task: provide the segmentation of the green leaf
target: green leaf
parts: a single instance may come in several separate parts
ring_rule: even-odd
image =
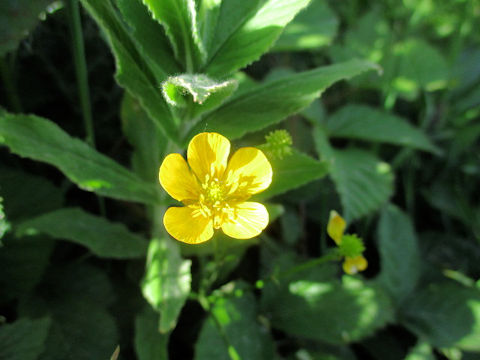
[[[57,167],[71,180],[84,190],[93,191],[99,194],[123,200],[147,203],[158,203],[159,197],[157,187],[141,180],[134,174],[107,157],[99,153],[82,141],[71,137],[51,121],[31,115],[9,115],[0,117],[0,144],[6,145],[15,153],[21,156],[45,162]]]
[[[294,149],[292,153],[282,159],[275,159],[269,158],[273,171],[273,176],[272,183],[268,189],[256,196],[257,199],[267,199],[293,189],[297,188],[310,182],[322,178],[328,173],[329,167],[328,163],[324,161],[319,161]]]
[[[332,11],[325,0],[313,0],[309,6],[298,14],[293,21],[288,24],[280,37],[273,47],[272,51],[294,51],[317,50],[330,44],[336,36],[339,23],[335,13]]]
[[[410,39],[403,42],[396,44],[392,51],[395,56],[396,67],[397,71],[393,80],[393,87],[399,92],[409,96],[415,96],[419,89],[423,89],[427,91],[433,91],[447,87],[449,72],[446,60],[438,50],[423,40],[415,39]]]
[[[152,18],[147,7],[143,4],[141,0],[117,0],[116,2],[124,20],[129,24],[132,30],[132,37],[139,50],[151,68],[158,82],[163,81],[170,73],[179,73],[181,70],[174,58],[171,46],[162,26]]]
[[[173,329],[176,325],[179,314],[190,292],[191,280],[191,272],[190,274],[191,260],[182,260],[178,244],[169,238],[165,238],[160,240],[155,239],[150,242],[148,253],[145,276],[142,282],[142,291],[144,296],[156,311],[160,312],[159,332],[166,333]]]
[[[52,268],[39,288],[37,294],[22,302],[19,309],[20,314],[36,317],[47,315],[53,319],[45,346],[45,350],[38,360],[74,359],[78,360],[109,359],[117,343],[117,332],[114,318],[109,314],[107,307],[111,305],[114,298],[113,290],[107,277],[103,271],[91,266],[77,264],[71,265],[63,265],[57,268]]]
[[[158,184],[158,176],[159,168],[168,140],[155,125],[144,110],[140,106],[137,100],[127,93],[125,93],[121,107],[121,114],[122,128],[123,132],[134,149],[131,160],[133,169],[137,175],[146,181],[154,184]]]
[[[195,347],[195,360],[232,359],[238,359],[261,360],[274,358],[274,344],[268,334],[257,321],[257,308],[255,298],[252,293],[246,290],[243,283],[238,284],[228,283],[222,290],[213,294],[210,314],[204,323]]]
[[[229,74],[259,59],[262,54],[266,52],[280,35],[284,28],[295,16],[301,10],[309,4],[311,0],[265,0],[253,15],[250,10],[255,9],[259,1],[246,1],[247,4],[243,5],[240,11],[241,13],[232,19],[232,23],[226,25],[227,19],[232,13],[232,3],[238,4],[238,1],[228,0],[222,4],[220,16],[217,27],[217,36],[213,43],[214,47],[210,50],[205,72],[210,75],[222,77]],[[228,37],[222,34],[227,33]]]
[[[384,142],[428,151],[438,153],[439,150],[421,130],[414,127],[402,118],[365,105],[347,105],[328,118],[327,129],[330,137],[335,137],[380,142]]]
[[[147,250],[147,244],[146,240],[135,234],[130,232],[123,224],[116,223],[112,223],[105,219],[88,213],[78,208],[64,208],[26,221],[18,225],[16,232],[17,236],[43,234],[47,234],[53,238],[67,240],[85,246],[94,254],[100,257],[121,259],[128,258],[136,258],[144,256]]]
[[[51,0],[2,0],[0,3],[0,58],[8,52],[14,51],[18,46],[21,40],[26,37],[29,32],[34,28],[39,21],[39,14],[46,9],[47,5],[53,1]]]
[[[10,226],[6,219],[3,206],[3,199],[4,198],[0,197],[0,246],[2,245],[1,240],[7,231],[9,230]]]
[[[419,341],[412,349],[411,349],[405,358],[405,360],[435,360],[436,358],[431,347],[428,343]]]
[[[159,317],[157,313],[155,313],[151,307],[145,307],[143,311],[135,318],[135,351],[139,360],[168,360],[168,354],[167,350],[168,342],[168,335],[159,333],[158,327]]]
[[[139,100],[142,106],[147,112],[151,119],[153,119],[158,127],[174,141],[178,141],[177,125],[174,120],[166,103],[163,98],[159,89],[160,85],[149,65],[140,54],[140,52],[131,37],[112,5],[110,1],[82,0],[82,3],[103,30],[115,56],[117,69],[116,78],[119,84],[124,87],[135,97]]]
[[[190,138],[195,134],[205,129],[218,132],[231,139],[239,138],[249,132],[257,131],[284,120],[288,116],[294,114],[306,107],[328,87],[337,81],[355,76],[365,71],[376,69],[376,64],[359,60],[353,60],[343,63],[324,67],[281,78],[261,85],[253,86],[238,95],[233,97],[217,109],[206,116],[190,133]]]
[[[331,177],[339,194],[343,209],[344,216],[348,222],[363,216],[379,208],[388,201],[393,192],[393,175],[388,164],[379,160],[373,155],[366,151],[352,148],[344,150],[336,150],[331,147],[328,142],[325,131],[319,126],[315,126],[313,134],[317,150],[321,157],[330,162],[331,167],[330,171]]]
[[[44,275],[45,270],[49,264],[49,260],[54,247],[54,242],[43,237],[15,239],[8,235],[4,240],[3,246],[0,249],[0,261],[3,270],[0,274],[0,287],[2,290],[0,293],[0,303],[6,303],[14,299],[19,299],[26,298],[39,283]]]
[[[364,281],[359,278],[344,276],[342,282],[326,280],[322,273],[324,266],[304,271],[282,281],[278,284],[270,283],[265,287],[262,296],[262,304],[263,310],[269,318],[273,327],[292,335],[308,339],[322,341],[332,344],[342,344],[358,341],[372,334],[393,319],[393,309],[388,297],[377,284]]]
[[[0,359],[11,360],[36,360],[42,352],[44,348],[44,343],[46,339],[51,322],[49,318],[45,318],[36,320],[24,319],[17,320],[13,323],[0,326]]]
[[[0,193],[4,200],[5,212],[9,220],[14,223],[30,217],[39,215],[43,213],[55,210],[63,206],[64,200],[62,191],[45,178],[27,173],[19,170],[0,165]],[[22,183],[22,191],[18,191],[18,184]]]
[[[407,300],[402,308],[401,321],[406,327],[435,347],[456,347],[468,351],[480,351],[480,292],[478,288],[465,287],[453,282],[434,283],[420,291],[415,293]]]
[[[377,231],[378,235],[378,242],[381,264],[381,271],[378,280],[390,294],[392,298],[397,302],[402,301],[404,297],[409,295],[415,288],[421,272],[420,254],[417,241],[417,237],[412,223],[409,217],[396,207],[391,204],[382,211]]]
[[[188,72],[198,68],[206,59],[207,54],[199,34],[197,22],[196,5],[194,0],[164,0],[160,1],[154,0],[143,0],[143,2],[149,9],[156,20],[164,26],[166,34],[169,38],[175,53],[176,58],[185,65]]]
[[[238,86],[236,80],[215,81],[203,74],[184,74],[170,77],[162,84],[163,94],[165,98],[171,105],[179,107],[184,107],[193,105],[192,116],[196,116],[202,112],[218,107],[226,99],[231,96]]]

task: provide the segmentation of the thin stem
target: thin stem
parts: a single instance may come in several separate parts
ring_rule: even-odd
[[[9,63],[8,55],[4,55],[6,56],[0,57],[0,73],[1,79],[5,89],[7,98],[9,102],[10,108],[15,112],[22,112],[22,108],[20,100],[18,93],[15,79],[13,75],[12,66],[13,64]]]
[[[78,89],[83,118],[86,134],[86,142],[93,147],[95,147],[95,138],[89,90],[87,69],[83,37],[78,0],[67,0],[65,3],[67,10],[71,35],[73,42],[73,53]]]

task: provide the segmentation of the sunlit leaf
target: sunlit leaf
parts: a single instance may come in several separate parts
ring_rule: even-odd
[[[114,161],[96,151],[85,143],[77,139],[71,137],[51,121],[31,115],[8,115],[0,117],[0,143],[9,147],[11,151],[21,156],[48,163],[57,167],[71,180],[84,190],[93,191],[99,194],[129,201],[137,201],[147,203],[157,203],[159,198],[157,187],[143,181],[134,174]]]
[[[101,217],[95,216],[84,211],[78,208],[64,208],[26,221],[17,226],[16,232],[18,236],[41,234],[46,234],[56,239],[61,239],[69,241],[85,246],[94,254],[100,257],[111,258],[133,258],[145,256],[147,249],[147,241],[139,236],[130,232],[123,224],[116,223],[112,223]]]
[[[190,292],[191,280],[191,275],[190,270],[191,264],[191,260],[183,260],[180,255],[179,244],[168,238],[164,238],[160,240],[155,239],[150,242],[148,253],[145,276],[142,282],[142,291],[144,296],[156,311],[160,313],[159,331],[163,333],[167,333],[175,327],[181,310]]]

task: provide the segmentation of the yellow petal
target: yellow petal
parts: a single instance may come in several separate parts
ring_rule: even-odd
[[[195,177],[191,172],[184,158],[180,154],[174,153],[168,155],[163,161],[159,171],[159,180],[162,186],[170,196],[179,201],[191,200],[198,199],[199,195],[199,186]]]
[[[197,209],[190,207],[169,207],[166,212],[163,219],[164,225],[167,231],[171,236],[180,241],[191,244],[196,244],[204,242],[208,240],[212,237],[214,232],[211,218],[205,216]]]
[[[330,213],[329,221],[327,227],[327,232],[330,237],[335,241],[337,245],[340,244],[343,235],[346,227],[346,223],[344,219],[334,210],[333,209]]]
[[[262,151],[252,147],[245,147],[236,151],[230,160],[226,172],[226,179],[227,183],[235,184],[232,188],[233,195],[248,196],[258,193],[266,189],[271,184],[272,178],[272,168],[268,160]]]
[[[362,255],[351,258],[352,257],[346,257],[344,262],[343,265],[343,270],[348,274],[352,275],[364,270],[367,268],[368,264],[367,260],[362,256],[360,256]]]
[[[215,177],[221,177],[223,174],[227,165],[227,162],[230,151],[230,143],[228,139],[217,133],[201,133],[197,135],[190,141],[187,152],[187,156],[188,162],[193,171],[202,183],[205,179],[206,175],[210,175],[210,178]]]
[[[269,215],[264,205],[254,202],[245,202],[236,205],[233,218],[222,224],[222,229],[225,234],[236,239],[248,239],[259,235],[262,231],[268,225]]]

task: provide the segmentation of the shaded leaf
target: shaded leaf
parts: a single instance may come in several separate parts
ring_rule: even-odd
[[[398,302],[402,301],[404,297],[409,295],[415,288],[421,272],[420,254],[417,241],[417,237],[410,218],[396,207],[392,205],[390,205],[382,211],[377,231],[378,233],[378,242],[381,261],[381,272],[379,276],[379,280],[395,301]]]
[[[291,155],[286,156],[282,159],[275,159],[269,158],[273,171],[273,176],[272,183],[269,188],[255,197],[258,199],[267,199],[274,196],[279,195],[287,191],[297,188],[310,182],[324,177],[328,173],[329,167],[328,163],[324,161],[319,161],[294,149]]]
[[[266,331],[257,321],[257,309],[255,298],[251,292],[244,290],[243,284],[231,284],[224,285],[223,292],[217,291],[213,296],[210,314],[205,321],[200,333],[195,349],[195,360],[227,359],[231,358],[236,359],[262,360],[274,358],[274,344]]]
[[[426,340],[430,344],[436,347],[456,347],[469,351],[480,351],[480,291],[475,287],[470,288],[451,282],[431,284],[422,290],[415,293],[407,300],[402,308],[401,317],[402,323],[409,329]]]
[[[88,213],[78,208],[64,208],[26,221],[20,224],[17,228],[16,232],[18,236],[41,234],[47,234],[53,238],[67,240],[87,247],[91,252],[100,257],[121,259],[128,258],[135,258],[145,256],[147,249],[147,243],[145,239],[131,232],[122,224],[116,223],[112,223],[105,219]]]
[[[10,226],[10,225],[7,221],[7,220],[5,216],[3,205],[3,199],[4,198],[0,197],[0,247],[1,245],[1,240],[6,232],[9,230]]]
[[[168,140],[155,125],[144,110],[140,106],[137,100],[127,93],[125,93],[121,107],[121,114],[122,128],[123,132],[134,149],[131,160],[133,171],[144,180],[154,184],[158,184],[158,176],[159,168]]]
[[[294,18],[296,14],[310,3],[310,0],[267,0],[263,2],[254,15],[247,11],[243,13],[246,16],[241,23],[236,23],[235,18],[233,20],[233,24],[239,26],[232,29],[232,25],[227,25],[225,30],[223,26],[226,20],[224,17],[228,17],[231,13],[225,10],[234,2],[238,4],[238,2],[226,0],[222,7],[219,22],[217,26],[217,34],[226,32],[231,34],[226,38],[223,34],[217,37],[214,47],[209,54],[209,59],[206,66],[206,73],[215,76],[225,76],[247,65],[256,60],[269,49],[282,32],[284,27]],[[245,9],[252,9],[259,2],[255,1],[246,1]],[[220,39],[225,41],[217,41]]]
[[[409,352],[407,356],[406,355],[405,360],[435,360],[436,358],[431,347],[428,343],[419,341]]]
[[[168,344],[168,335],[164,334],[160,334],[158,329],[159,317],[151,307],[147,307],[135,318],[135,351],[138,357],[138,360],[168,360],[167,346]]]
[[[13,299],[18,299],[25,298],[38,284],[41,280],[44,274],[46,268],[49,264],[49,259],[54,247],[53,241],[41,237],[31,238],[14,239],[8,236],[4,241],[3,245],[0,249],[0,261],[3,269],[0,275],[0,287],[2,290],[0,293],[0,303],[5,303]]]
[[[177,126],[172,116],[168,107],[159,91],[160,83],[155,77],[154,73],[141,55],[130,35],[112,5],[110,1],[81,0],[82,3],[103,30],[115,56],[117,69],[116,78],[119,84],[127,89],[133,96],[139,100],[142,106],[147,112],[150,118],[154,120],[157,126],[173,140],[178,140]]]
[[[93,191],[99,194],[119,199],[149,203],[159,203],[158,187],[140,180],[137,176],[107,157],[99,153],[82,141],[71,137],[51,121],[31,115],[10,115],[0,116],[0,144],[7,145],[15,154],[48,163],[57,167],[71,180],[84,190]]]
[[[313,0],[308,7],[300,12],[293,21],[288,24],[282,34],[273,47],[271,51],[291,51],[318,50],[323,47],[329,45],[333,40],[336,35],[339,23],[335,14],[330,8],[325,0]]]
[[[44,343],[47,337],[48,332],[51,322],[51,321],[48,317],[36,320],[24,319],[19,319],[13,323],[0,326],[0,359],[11,360],[36,360],[42,352],[44,348]]]
[[[160,240],[155,239],[150,242],[148,253],[145,276],[142,282],[142,291],[144,296],[156,311],[160,312],[159,332],[166,333],[175,327],[181,310],[190,292],[191,280],[191,272],[190,274],[191,260],[182,260],[178,244],[169,238],[165,238]]]
[[[341,282],[329,280],[333,276],[328,274],[331,268],[326,266],[309,269],[285,279],[278,284],[270,283],[266,286],[262,295],[262,308],[270,319],[272,326],[286,332],[291,335],[314,340],[318,340],[333,344],[343,344],[358,341],[370,335],[375,331],[384,326],[393,319],[393,309],[388,297],[378,285],[345,275]],[[322,273],[326,270],[327,274]]]
[[[52,268],[36,294],[20,304],[20,313],[33,317],[49,315],[53,321],[45,345],[45,350],[39,358],[41,360],[76,359],[77,360],[108,359],[117,344],[117,333],[115,321],[105,308],[111,304],[114,297],[113,290],[105,274],[97,268],[90,266],[74,264],[69,266],[64,265],[58,268]]]
[[[14,51],[18,46],[21,40],[27,36],[30,31],[34,28],[39,21],[39,14],[46,9],[47,5],[54,1],[50,0],[2,0],[0,3],[0,58],[8,52]]]
[[[434,146],[430,140],[421,130],[414,127],[408,123],[405,119],[382,111],[375,108],[362,105],[347,105],[328,118],[327,129],[330,137],[336,137],[372,141],[385,142],[419,149],[438,153],[438,148]]]
[[[261,85],[253,86],[230,99],[217,109],[206,116],[190,133],[189,139],[195,134],[205,129],[218,132],[231,139],[239,138],[249,132],[257,131],[283,120],[288,116],[294,114],[306,107],[328,87],[337,81],[355,76],[365,71],[376,69],[375,64],[358,59],[347,62],[324,67],[281,78]]]

